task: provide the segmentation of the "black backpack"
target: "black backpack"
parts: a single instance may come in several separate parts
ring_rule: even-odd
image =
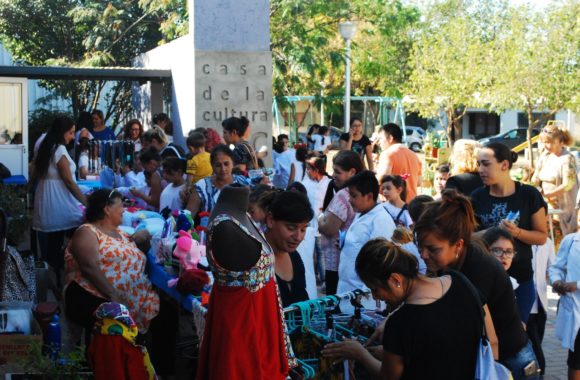
[[[164,149],[160,152],[160,155],[164,158],[170,157],[174,156],[180,158],[185,158],[185,153],[184,149],[180,146],[176,144],[172,143],[168,143]]]

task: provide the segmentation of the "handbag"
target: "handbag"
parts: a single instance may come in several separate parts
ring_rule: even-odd
[[[487,336],[485,328],[485,322],[482,304],[478,292],[466,276],[459,272],[456,272],[471,292],[478,305],[482,327],[482,333],[477,353],[475,377],[475,380],[513,380],[513,377],[509,369],[494,359],[492,349]]]
[[[0,301],[4,302],[9,301],[17,301],[36,302],[36,285],[35,264],[33,254],[23,257],[14,246],[7,245],[7,229],[8,225],[6,215],[4,211],[0,208]]]
[[[481,338],[477,355],[475,379],[478,380],[512,380],[513,377],[510,371],[500,363],[496,362],[493,356],[493,353],[485,332],[484,332]]]
[[[249,155],[252,161],[253,168],[250,168],[248,164],[247,170],[248,169],[259,169],[259,165],[258,163],[256,154],[254,150],[249,144],[249,143],[245,141],[241,141],[241,144],[245,149]]]

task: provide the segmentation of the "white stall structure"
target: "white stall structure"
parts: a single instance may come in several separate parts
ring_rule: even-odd
[[[0,77],[0,162],[6,166],[13,175],[21,175],[28,179],[28,150],[27,146],[28,136],[28,96],[27,94],[28,86],[26,78]]]

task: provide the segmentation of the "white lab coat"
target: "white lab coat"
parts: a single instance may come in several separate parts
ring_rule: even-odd
[[[318,217],[322,211],[323,204],[327,189],[331,179],[325,175],[319,182],[312,180],[307,175],[302,183],[306,189],[308,198],[314,213],[314,217],[311,223],[311,225],[316,232],[316,236],[321,236],[318,232]]]
[[[303,262],[305,270],[306,288],[309,298],[314,299],[318,298],[316,279],[313,256],[314,252],[315,238],[316,230],[309,226],[306,231],[304,239],[297,248],[297,250]]]
[[[367,289],[356,273],[355,268],[356,259],[363,245],[372,239],[382,237],[390,240],[395,228],[395,224],[382,205],[378,204],[373,209],[362,215],[357,213],[354,220],[346,234],[344,245],[341,251],[339,267],[339,280],[337,289],[337,293],[339,294],[357,289]]]
[[[532,265],[534,273],[534,284],[538,296],[533,305],[531,311],[532,315],[538,313],[538,300],[547,313],[548,308],[547,287],[546,275],[548,267],[554,263],[556,258],[554,244],[550,238],[548,238],[545,244],[540,246],[536,245],[532,245],[532,250],[533,256]]]
[[[548,269],[550,280],[552,284],[558,280],[566,282],[577,282],[578,289],[580,289],[580,233],[574,233],[566,236],[562,241],[555,262]],[[574,350],[574,344],[580,325],[580,290],[571,293],[567,293],[560,297],[560,302],[558,312],[556,319],[556,336],[561,342],[563,347],[570,350]]]

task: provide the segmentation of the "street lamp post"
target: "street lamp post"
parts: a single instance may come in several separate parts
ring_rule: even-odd
[[[321,95],[320,114],[320,125],[325,125],[324,122],[324,90],[326,86],[326,83],[323,81],[320,82],[321,90]]]
[[[349,123],[350,117],[350,69],[351,53],[350,44],[352,38],[356,32],[356,25],[349,21],[339,23],[339,31],[345,42],[346,47],[345,52],[345,62],[346,66],[345,73],[345,90],[344,113],[344,119],[345,129],[347,133],[350,127]]]

